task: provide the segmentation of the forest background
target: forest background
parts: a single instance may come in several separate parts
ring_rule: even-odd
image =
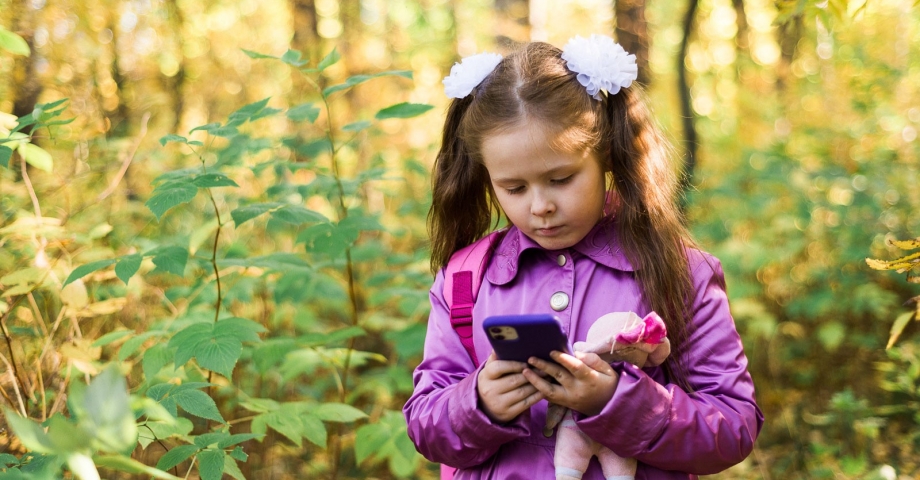
[[[640,73],[659,121],[675,145],[675,159],[691,173],[684,203],[696,240],[723,261],[734,318],[743,340],[767,422],[749,459],[714,478],[916,478],[920,471],[920,341],[911,269],[920,255],[873,266],[908,272],[908,277],[870,269],[866,257],[893,260],[920,245],[908,240],[920,232],[918,169],[920,114],[920,13],[914,0],[713,0],[663,1],[444,0],[0,0],[0,361],[0,478],[317,478],[437,478],[437,467],[421,458],[408,440],[400,410],[412,388],[411,373],[421,356],[431,283],[425,227],[430,171],[447,102],[440,81],[460,57],[485,50],[504,52],[531,38],[561,45],[574,34],[609,33],[640,58]]]

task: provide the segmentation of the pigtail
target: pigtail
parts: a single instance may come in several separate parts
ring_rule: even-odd
[[[604,139],[609,142],[606,154],[618,201],[613,204],[618,237],[625,254],[635,268],[646,305],[664,319],[674,354],[664,366],[670,377],[687,391],[693,391],[686,381],[686,370],[682,357],[686,350],[687,329],[692,319],[692,305],[694,290],[686,248],[693,246],[677,201],[679,172],[672,167],[667,143],[662,137],[641,97],[641,92],[635,85],[603,100]]]
[[[467,144],[461,139],[461,123],[475,95],[470,95],[464,98],[454,100],[449,107],[443,131],[441,147],[434,163],[432,186],[432,203],[428,216],[428,229],[431,242],[431,270],[436,272],[445,265],[455,251],[474,242],[488,230],[492,208],[488,193],[489,178],[485,167],[474,159]]]

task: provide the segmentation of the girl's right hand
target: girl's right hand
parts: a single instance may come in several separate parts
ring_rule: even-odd
[[[480,405],[487,416],[495,422],[504,423],[512,420],[545,397],[522,374],[527,365],[521,362],[498,360],[493,351],[488,358],[485,365],[479,372],[477,386]]]

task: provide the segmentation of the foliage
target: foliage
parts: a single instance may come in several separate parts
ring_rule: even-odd
[[[28,479],[65,468],[81,479],[99,479],[97,467],[170,479],[194,468],[202,479],[246,478],[241,466],[250,458],[245,450],[274,432],[322,461],[308,463],[305,471],[336,476],[352,457],[349,476],[382,468],[401,478],[413,475],[422,464],[408,437],[397,399],[411,392],[410,366],[396,363],[400,355],[417,356],[419,347],[395,346],[418,334],[410,319],[427,310],[425,252],[410,240],[404,253],[393,248],[408,231],[383,225],[384,214],[368,201],[368,185],[401,184],[384,162],[363,146],[379,122],[416,117],[432,109],[429,105],[400,102],[379,109],[373,119],[332,126],[333,97],[371,80],[392,76],[412,79],[411,71],[392,71],[354,76],[329,87],[324,71],[341,59],[335,49],[312,68],[291,49],[280,57],[246,52],[253,58],[278,60],[302,72],[318,92],[318,99],[285,109],[272,107],[270,97],[238,108],[226,120],[192,128],[186,136],[170,134],[160,138],[160,146],[185,150],[178,168],[158,174],[146,203],[156,226],[138,232],[106,224],[88,233],[71,230],[63,219],[24,214],[0,232],[15,268],[2,278],[7,344],[15,337],[26,357],[11,356],[19,412],[5,411],[11,428],[29,454],[6,458],[6,474]],[[26,126],[49,127],[65,123],[52,120],[62,112],[64,100],[41,106],[6,133],[7,141],[26,142],[16,134]],[[67,408],[35,391],[35,381],[22,371],[29,364],[61,384],[69,384]],[[160,307],[148,323],[131,326],[128,302],[148,301],[159,292]],[[81,334],[86,322],[122,311],[124,328],[93,329],[105,334],[95,338]],[[45,359],[60,352],[71,364],[55,379]],[[296,124],[295,134],[272,136],[265,121]],[[63,319],[71,320],[76,338],[54,337]],[[21,147],[6,156],[40,168]],[[88,387],[68,380],[80,374],[93,378]],[[44,316],[57,319],[47,333]],[[151,459],[150,447],[168,452]],[[18,415],[43,418],[40,425]],[[117,365],[128,370],[127,385]],[[354,168],[354,162],[369,162],[366,168]],[[272,300],[276,313],[263,309]],[[401,207],[414,208],[410,196]],[[22,180],[32,192],[27,175]]]

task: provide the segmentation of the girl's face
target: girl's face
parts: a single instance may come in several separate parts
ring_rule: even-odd
[[[550,147],[553,137],[547,135],[543,128],[525,125],[485,137],[481,150],[483,161],[491,179],[492,186],[500,206],[513,224],[542,247],[551,251],[571,247],[585,237],[603,216],[605,197],[604,174],[596,154],[591,151],[573,152],[557,151]]]

